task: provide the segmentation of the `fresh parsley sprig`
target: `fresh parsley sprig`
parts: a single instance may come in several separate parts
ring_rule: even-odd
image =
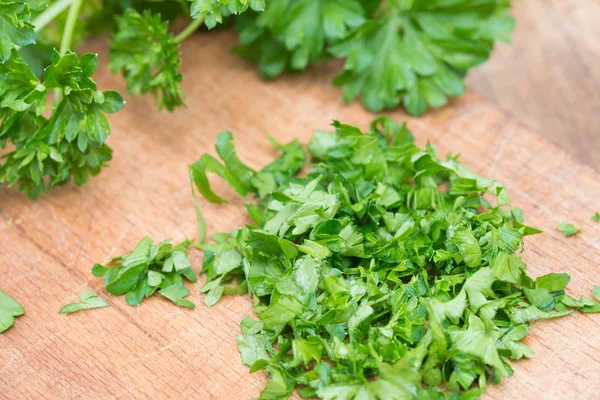
[[[40,1],[2,3],[2,7],[14,11],[1,17],[10,20],[2,24],[6,32],[0,53],[0,147],[4,148],[9,144],[9,151],[0,156],[0,184],[17,185],[33,199],[57,185],[65,184],[72,178],[78,186],[86,182],[91,175],[96,175],[111,158],[112,150],[104,143],[111,131],[105,115],[119,111],[123,105],[122,97],[115,91],[100,92],[91,77],[97,68],[98,59],[96,55],[86,54],[80,57],[69,50],[77,16],[82,2],[78,0],[61,1],[48,8],[30,23],[31,10],[41,10],[44,4]],[[36,22],[42,27],[68,6],[69,10],[59,50],[53,50],[49,66],[45,67],[42,78],[38,78],[27,63],[21,57],[17,49],[35,41]],[[46,101],[53,91],[55,106],[50,106]],[[48,118],[44,117],[45,110],[53,110]]]
[[[91,175],[96,175],[111,158],[112,150],[104,143],[110,133],[110,128],[105,115],[119,111],[123,105],[122,97],[115,91],[100,91],[91,77],[97,66],[97,55],[87,53],[80,58],[74,53],[69,51],[61,55],[55,50],[52,57],[52,64],[45,69],[43,80],[39,80],[13,49],[10,58],[0,65],[0,96],[2,100],[0,111],[0,147],[4,148],[8,142],[14,148],[0,157],[0,183],[6,183],[10,186],[17,185],[33,199],[57,185],[66,184],[72,177],[77,185],[87,182]],[[52,89],[64,94],[56,107],[48,106],[47,99]],[[53,109],[52,115],[47,119],[43,114],[48,109]]]
[[[147,11],[141,14],[133,10],[128,10],[121,16],[117,17],[117,31],[110,41],[110,68],[115,72],[122,71],[127,81],[129,92],[136,94],[152,93],[159,103],[159,108],[165,107],[170,111],[184,104],[183,93],[180,84],[183,78],[179,71],[180,63],[180,55],[177,42],[172,34],[167,31],[168,23],[161,21],[160,15],[154,15]]]

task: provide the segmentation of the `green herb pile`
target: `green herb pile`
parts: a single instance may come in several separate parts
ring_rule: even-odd
[[[412,132],[385,116],[374,119],[368,132],[334,121],[335,132],[317,131],[307,147],[311,160],[297,140],[283,145],[269,138],[281,155],[261,170],[254,170],[238,159],[231,132],[218,133],[215,147],[220,160],[206,153],[188,168],[199,228],[199,242],[192,245],[205,253],[201,272],[206,278],[201,291],[208,307],[217,303],[223,295],[248,294],[253,298],[255,317],[244,318],[237,339],[242,361],[253,372],[265,369],[271,379],[259,396],[264,400],[287,399],[295,389],[302,397],[332,400],[375,399],[477,399],[490,383],[497,384],[514,373],[509,360],[533,357],[533,351],[522,343],[533,321],[564,316],[576,309],[582,312],[600,312],[600,285],[593,288],[594,299],[582,295],[578,300],[564,293],[571,277],[564,273],[551,273],[532,279],[521,256],[524,237],[542,232],[525,224],[522,209],[511,206],[505,187],[472,172],[451,155],[443,161],[429,142],[423,150],[414,144]],[[155,245],[150,237],[144,237],[130,254],[109,260],[106,266],[95,264],[91,274],[103,278],[108,294],[125,295],[127,304],[135,306],[157,292],[177,305],[194,309],[183,280],[197,282],[188,256],[191,240],[174,246],[167,240]],[[245,206],[253,223],[229,233],[219,233],[206,240],[206,227],[195,191],[214,204],[227,202],[210,187],[209,174],[220,176],[242,196],[252,195],[257,200]],[[80,296],[81,301],[65,305],[59,312],[65,314],[109,305],[94,293],[87,291]],[[22,309],[0,291],[0,320],[8,327],[1,315]]]
[[[239,33],[240,43],[234,50],[250,62],[257,63],[262,77],[273,78],[287,71],[299,71],[329,58],[344,58],[344,67],[333,83],[342,88],[345,102],[360,97],[367,108],[374,111],[403,105],[408,112],[417,115],[432,107],[444,106],[448,96],[458,96],[464,92],[464,77],[469,69],[487,60],[496,40],[509,41],[514,22],[508,13],[510,2],[506,0],[125,0],[0,0],[0,148],[9,148],[0,158],[0,184],[17,185],[32,198],[72,179],[79,186],[98,173],[113,156],[105,141],[111,132],[105,114],[118,112],[124,104],[117,92],[98,90],[92,77],[98,62],[96,55],[85,54],[80,56],[72,52],[89,37],[105,31],[110,31],[110,70],[124,74],[129,92],[136,94],[152,93],[161,109],[171,110],[184,105],[179,45],[204,23],[210,29],[221,23],[231,23]],[[177,34],[170,33],[170,24],[178,18],[190,20],[189,25]]]
[[[246,207],[254,222],[229,234],[218,234],[198,245],[204,252],[203,272],[207,278],[203,290],[207,305],[215,304],[223,294],[248,292],[254,299],[256,317],[243,319],[237,340],[243,362],[253,372],[265,369],[272,379],[261,393],[260,399],[286,399],[296,388],[301,396],[335,400],[354,399],[476,399],[490,382],[496,384],[514,372],[509,361],[533,356],[533,351],[521,342],[528,332],[530,322],[567,315],[574,308],[584,312],[600,312],[600,304],[584,296],[577,300],[564,293],[570,278],[568,274],[552,273],[532,279],[520,254],[525,236],[541,232],[524,224],[522,210],[511,205],[505,189],[494,181],[474,174],[452,156],[442,161],[431,144],[422,149],[416,146],[408,129],[382,117],[374,121],[369,132],[335,122],[336,133],[317,131],[307,148],[312,158],[307,176],[297,174],[304,167],[305,153],[296,142],[281,147],[283,154],[261,171],[254,171],[237,158],[230,132],[218,135],[216,148],[222,162],[206,154],[190,168],[192,180],[202,196],[213,202],[225,201],[211,190],[206,173],[211,172],[221,176],[241,194],[254,193],[259,199]],[[594,287],[594,296],[600,301],[600,287]]]

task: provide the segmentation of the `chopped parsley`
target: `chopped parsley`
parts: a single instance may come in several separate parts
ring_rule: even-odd
[[[561,222],[557,227],[558,230],[562,232],[565,237],[568,237],[576,234],[582,230],[580,229],[575,227],[573,224],[565,222]]]
[[[192,269],[187,250],[191,242],[187,240],[173,247],[169,239],[155,245],[150,237],[145,237],[138,244],[133,251],[129,254],[111,259],[107,266],[95,264],[92,270],[94,276],[103,277],[107,292],[113,295],[125,295],[127,304],[134,306],[140,305],[143,299],[152,295],[157,291],[164,297],[176,304],[183,307],[194,308],[194,304],[184,298],[189,294],[189,290],[184,285],[184,278],[191,282],[196,282],[197,278]]]
[[[14,323],[14,318],[24,314],[24,311],[23,307],[7,294],[4,291],[0,290],[0,333],[4,332],[11,327]]]
[[[64,314],[68,314],[83,310],[107,307],[108,303],[104,300],[91,291],[84,291],[80,296],[80,301],[78,302],[70,303],[64,306],[60,309],[59,313]]]
[[[600,213],[598,212],[596,212],[592,218],[591,217],[592,221],[596,222],[600,222]]]
[[[504,187],[467,169],[454,157],[440,160],[433,146],[417,147],[409,130],[386,118],[377,118],[365,134],[355,127],[335,122],[336,133],[316,131],[308,147],[311,158],[307,175],[300,174],[307,156],[297,142],[277,146],[283,154],[260,171],[249,168],[236,156],[232,133],[218,134],[216,148],[222,162],[207,154],[189,168],[193,183],[199,193],[212,202],[226,202],[210,188],[207,171],[223,177],[240,195],[254,194],[257,200],[246,206],[253,223],[226,234],[217,234],[197,245],[205,252],[202,270],[207,279],[201,291],[208,306],[215,304],[223,295],[247,293],[254,299],[256,317],[243,319],[237,341],[243,362],[253,372],[263,369],[271,376],[259,399],[286,399],[296,389],[301,396],[328,399],[442,399],[477,398],[489,383],[497,384],[514,373],[509,360],[533,357],[533,351],[522,342],[533,321],[564,316],[579,308],[582,312],[599,312],[600,304],[584,295],[578,300],[564,293],[570,278],[568,274],[552,273],[534,278],[527,275],[527,266],[521,257],[525,236],[542,232],[525,224],[522,210],[511,205]],[[594,296],[600,300],[600,288],[594,287]]]

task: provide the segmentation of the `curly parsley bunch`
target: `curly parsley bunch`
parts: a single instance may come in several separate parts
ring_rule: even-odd
[[[176,0],[153,1],[139,0],[120,1],[112,0],[0,0],[0,149],[7,149],[0,157],[0,184],[16,185],[34,199],[56,186],[73,180],[78,185],[85,183],[112,159],[112,151],[105,142],[111,131],[106,115],[119,111],[125,103],[117,92],[99,90],[92,78],[98,63],[97,55],[85,54],[80,57],[70,50],[90,35],[108,29],[116,29],[111,41],[111,70],[124,72],[131,93],[152,93],[162,107],[171,110],[184,104],[181,86],[179,42],[189,35],[203,22],[211,28],[226,16],[244,11],[250,7],[256,11],[265,7],[261,1],[194,0],[190,3]],[[180,15],[197,18],[177,37],[168,32],[168,21]],[[51,95],[54,105],[47,103]],[[116,18],[116,27],[111,21]]]
[[[270,80],[287,71],[299,71],[331,57],[344,59],[343,71],[333,81],[342,88],[345,102],[360,97],[369,110],[378,111],[403,105],[409,113],[419,115],[428,108],[446,104],[448,96],[458,96],[464,92],[464,76],[468,69],[485,61],[489,56],[497,39],[507,41],[514,22],[508,14],[509,0],[125,0],[0,0],[0,148],[9,148],[0,158],[0,184],[17,185],[32,198],[73,179],[77,185],[84,183],[111,159],[111,149],[104,143],[111,131],[104,114],[117,112],[124,103],[117,92],[101,92],[91,78],[98,61],[91,55],[77,56],[72,50],[89,36],[105,30],[110,30],[110,70],[123,73],[130,93],[154,95],[160,109],[172,110],[184,105],[179,44],[203,24],[209,28],[233,18],[240,35],[240,44],[234,49],[247,60],[257,63],[262,76]],[[176,35],[169,31],[170,22],[177,18],[191,18],[189,25]],[[45,101],[53,91],[54,107]]]

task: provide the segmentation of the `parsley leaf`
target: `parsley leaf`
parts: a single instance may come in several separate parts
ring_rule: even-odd
[[[183,298],[188,296],[190,292],[189,289],[185,288],[183,284],[177,283],[179,284],[173,284],[159,291],[161,295],[170,300],[177,305],[184,307],[191,308],[195,308],[195,305],[191,302]]]
[[[267,335],[260,333],[264,326],[263,322],[258,322],[248,316],[242,321],[241,326],[242,334],[237,335],[236,339],[240,351],[243,364],[250,367],[252,372],[263,368],[269,364],[271,357],[276,353],[271,342],[271,338]]]
[[[240,44],[235,50],[250,61],[258,63],[261,75],[266,78],[274,78],[286,70],[301,70],[332,55],[345,59],[344,69],[333,82],[343,88],[343,99],[349,102],[360,95],[365,106],[373,112],[403,104],[408,113],[420,115],[429,107],[445,106],[448,97],[461,95],[465,88],[463,77],[469,69],[484,62],[490,55],[496,40],[509,41],[514,22],[507,11],[509,2],[497,0],[475,2],[470,0],[444,1],[375,2],[327,0],[312,1],[271,0],[264,13],[247,13],[240,17],[237,27],[240,33]]]
[[[168,32],[168,23],[161,21],[160,15],[146,11],[141,14],[129,8],[122,16],[117,17],[117,31],[113,35],[110,42],[110,67],[113,72],[122,71],[127,81],[128,90],[135,94],[142,94],[150,92],[159,103],[159,109],[165,107],[170,111],[177,107],[184,105],[183,94],[180,84],[183,78],[179,70],[181,61],[180,60],[179,46],[172,34]]]
[[[289,179],[303,167],[307,156],[296,140],[285,145],[274,143],[282,153],[280,157],[259,171],[255,171],[247,166],[237,157],[231,132],[226,131],[218,134],[216,148],[218,154],[223,161],[223,163],[207,153],[189,167],[191,181],[202,195],[207,199],[216,203],[223,203],[227,201],[213,192],[208,181],[207,172],[213,173],[227,181],[240,195],[244,196],[251,192],[263,195],[268,194],[276,188],[278,184]]]
[[[126,301],[129,305],[136,306],[140,304],[144,298],[151,296],[159,288],[159,293],[179,306],[193,308],[193,304],[184,298],[189,294],[189,290],[184,287],[184,278],[189,281],[194,282],[198,279],[191,268],[187,250],[191,242],[185,241],[177,245],[173,246],[168,239],[154,246],[151,238],[145,237],[138,244],[132,252],[124,256],[113,258],[107,266],[95,264],[91,272],[94,276],[103,277],[107,292],[113,295],[126,295]]]
[[[20,316],[24,314],[24,310],[21,305],[17,303],[14,299],[1,290],[0,291],[0,333],[4,332],[13,325],[15,317]]]
[[[241,17],[238,26],[240,33],[240,43],[235,50],[247,59],[258,63],[261,74],[266,78],[274,78],[286,69],[297,70],[304,70],[309,63],[316,63],[326,57],[325,48],[326,44],[346,37],[351,29],[357,28],[365,22],[365,13],[359,1],[355,0],[340,1],[336,0],[302,1],[290,0],[272,0],[264,12],[253,14],[247,14]]]
[[[599,301],[600,301],[600,286],[596,285],[593,288],[593,294],[595,298]]]
[[[577,228],[572,224],[571,223],[561,222],[557,227],[558,230],[562,232],[565,237],[568,237],[576,234],[582,230],[578,228]]]
[[[80,296],[80,302],[70,303],[64,306],[60,309],[59,313],[64,314],[68,314],[79,311],[89,309],[97,308],[108,307],[108,303],[104,300],[91,291],[84,291]]]
[[[596,212],[592,218],[591,217],[592,221],[596,222],[600,222],[600,213],[598,212]]]

